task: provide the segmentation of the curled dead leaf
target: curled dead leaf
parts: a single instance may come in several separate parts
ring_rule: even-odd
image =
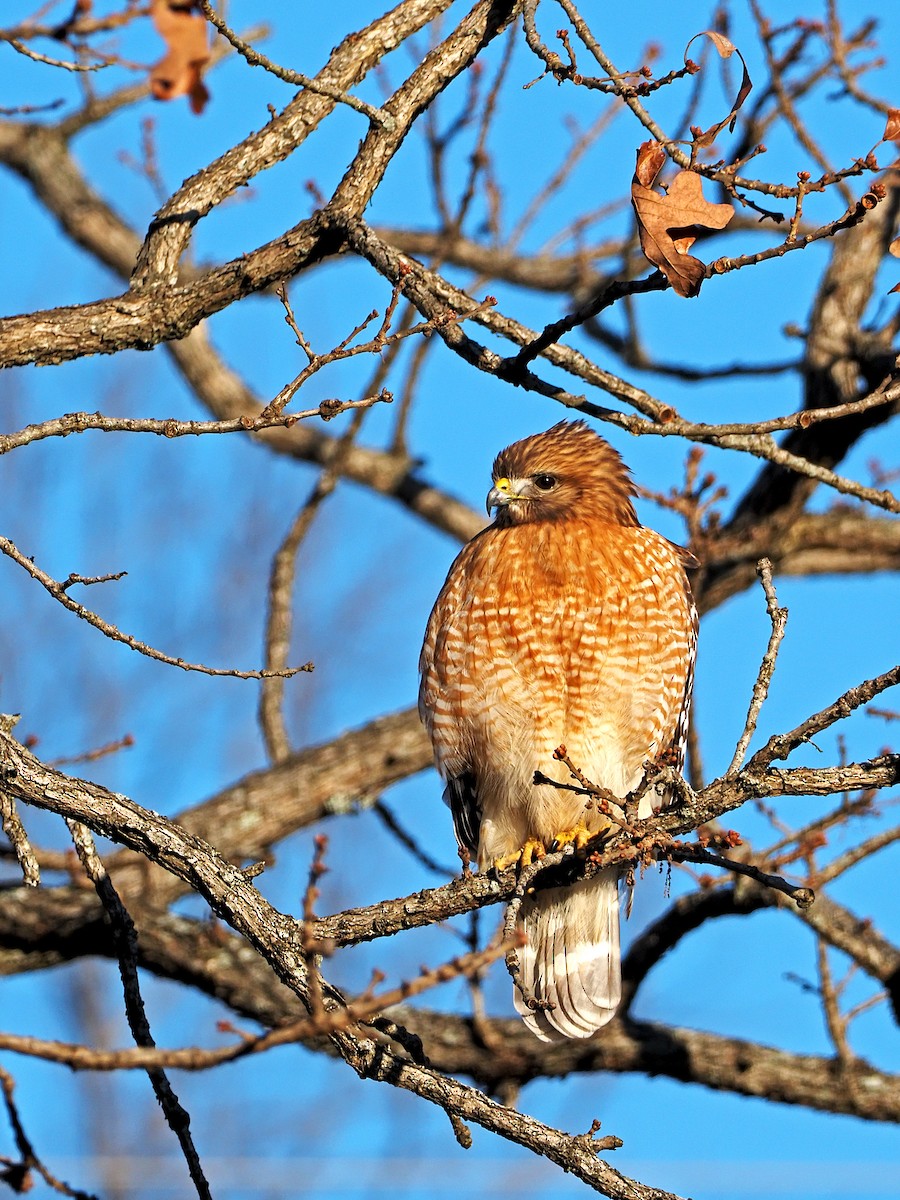
[[[207,23],[203,15],[195,11],[194,0],[153,0],[151,14],[156,29],[166,42],[168,52],[151,70],[150,87],[155,99],[170,100],[182,95],[188,95],[193,113],[201,113],[210,95],[202,80],[201,74],[210,57]]]
[[[636,161],[635,178],[643,187],[650,188],[666,160],[665,149],[657,142],[644,142],[639,149]]]
[[[688,52],[694,41],[701,37],[708,37],[720,56],[726,59],[736,54],[742,63],[742,78],[738,93],[727,116],[705,131],[699,130],[694,134],[694,147],[707,146],[712,144],[719,132],[727,125],[730,132],[734,132],[737,114],[752,89],[752,83],[747,66],[742,54],[730,40],[722,34],[713,30],[704,30],[693,36],[684,50],[684,63],[688,65]]]
[[[882,137],[882,141],[896,141],[900,142],[900,109],[895,108],[891,108],[888,113],[885,129]]]
[[[677,173],[665,193],[655,190],[652,185],[665,157],[661,147],[656,142],[646,142],[638,149],[635,175],[632,185],[632,203],[636,214],[642,251],[651,263],[661,270],[678,294],[687,297],[696,296],[706,275],[706,264],[687,253],[702,229],[723,229],[733,217],[734,211],[730,204],[715,204],[703,198],[701,177],[697,173],[685,170]]]
[[[708,37],[722,58],[728,58],[735,52],[736,48],[732,42],[724,35],[717,31],[711,30],[706,30],[694,35],[685,50],[684,56],[686,57],[691,44],[699,37]]]

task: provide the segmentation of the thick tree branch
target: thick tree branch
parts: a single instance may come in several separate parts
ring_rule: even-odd
[[[608,1071],[660,1075],[746,1096],[770,1098],[823,1111],[843,1112],[873,1120],[900,1122],[900,1080],[860,1062],[857,1067],[860,1087],[854,1097],[836,1076],[831,1059],[793,1053],[745,1040],[635,1020],[616,1020],[593,1040],[547,1047],[535,1040],[518,1020],[494,1018],[487,1022],[403,1007],[392,1014],[421,1037],[434,1070],[469,1076],[491,1093],[510,1083],[525,1084],[536,1078]],[[270,969],[241,938],[209,924],[167,914],[136,912],[140,928],[141,966],[215,996],[244,1017],[273,1028],[294,1021],[303,1013],[294,995],[273,981]],[[752,883],[746,899],[738,900],[734,889],[718,889],[700,895],[693,916],[678,910],[671,920],[680,927],[672,942],[703,920],[730,912],[747,913],[768,905],[771,893],[758,894]],[[334,1048],[321,1035],[306,1042],[310,1048],[333,1054]],[[638,963],[630,954],[625,963],[626,979],[637,981]],[[112,951],[107,941],[98,935],[93,952],[107,955]],[[91,952],[81,941],[72,956]],[[858,938],[863,936],[864,923],[856,922]],[[692,902],[686,898],[677,903],[680,910]]]
[[[158,212],[139,253],[133,276],[136,289],[152,281],[175,282],[178,266],[195,224],[237,189],[247,184],[255,175],[281,161],[294,152],[333,110],[338,101],[326,93],[303,90],[265,127],[242,141],[184,183]],[[368,26],[347,36],[333,52],[328,63],[314,80],[328,91],[346,93],[366,76],[390,50],[395,48],[449,7],[449,0],[406,0]]]

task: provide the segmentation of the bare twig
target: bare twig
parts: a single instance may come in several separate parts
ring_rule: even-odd
[[[424,851],[413,836],[404,829],[389,806],[383,800],[379,799],[372,804],[372,810],[386,828],[420,863],[435,874],[451,877],[457,872],[438,862]]]
[[[596,405],[536,376],[517,362],[517,355],[506,359],[461,331],[455,324],[437,329],[449,348],[483,372],[550,398],[585,415],[592,415],[636,435],[677,436],[727,449],[738,450],[769,461],[892,512],[900,512],[900,500],[890,490],[867,487],[780,447],[768,433],[759,433],[757,423],[713,425],[683,421],[673,407],[603,369],[572,348],[560,346],[551,339],[542,352],[547,361],[639,410],[639,416]],[[476,307],[471,298],[444,278],[398,253],[361,221],[349,221],[345,230],[355,249],[392,282],[404,276],[404,293],[426,317],[444,312],[446,305],[467,314]],[[474,319],[493,332],[522,346],[531,346],[541,335],[502,313],[484,310]],[[900,385],[895,384],[865,402],[870,405],[895,402],[900,394]],[[803,427],[809,417],[801,413],[787,420]]]
[[[31,1171],[36,1171],[52,1190],[76,1200],[98,1200],[95,1196],[71,1187],[53,1175],[38,1157],[24,1129],[14,1097],[15,1084],[13,1078],[4,1068],[0,1067],[0,1087],[17,1151],[20,1157],[19,1163],[12,1163],[7,1160],[0,1160],[4,1164],[0,1169],[0,1180],[8,1185],[17,1195],[26,1192],[32,1187]]]
[[[95,72],[113,64],[109,61],[102,61],[94,63],[79,63],[50,57],[33,50],[17,39],[9,36],[0,31],[0,40],[5,41],[16,51],[26,57],[36,62],[48,65],[74,73]]]
[[[109,920],[123,986],[125,1010],[131,1031],[137,1045],[153,1050],[155,1046],[140,990],[137,966],[137,940],[134,925],[97,853],[93,838],[88,828],[76,820],[66,819],[79,860],[96,890]],[[190,1116],[180,1103],[163,1070],[155,1067],[147,1070],[150,1080],[166,1119],[179,1141],[199,1200],[213,1200],[190,1131]]]
[[[283,285],[279,292],[287,312],[286,320],[295,333],[298,343],[309,358],[307,366],[270,401],[261,414],[262,420],[280,417],[285,407],[310,378],[328,365],[361,355],[376,354],[410,337],[442,329],[448,324],[472,318],[482,311],[497,303],[490,295],[465,314],[445,311],[415,325],[402,325],[391,334],[389,328],[402,291],[395,280],[391,299],[386,307],[380,327],[373,338],[363,343],[349,343],[380,315],[375,309],[342,340],[340,344],[325,354],[314,353],[296,323]],[[384,389],[367,403],[358,401],[355,407],[366,407],[378,400],[388,403],[392,400],[392,394]]]
[[[821,997],[827,1030],[835,1049],[842,1076],[846,1085],[852,1094],[856,1092],[855,1065],[855,1056],[851,1051],[847,1037],[847,1023],[840,1011],[839,996],[840,988],[835,986],[829,962],[827,942],[819,936],[816,940],[817,946],[817,968],[820,982],[819,993]]]
[[[267,593],[268,601],[264,639],[266,668],[270,673],[262,682],[259,704],[259,721],[270,759],[274,763],[283,762],[289,755],[291,749],[283,714],[284,677],[278,674],[286,665],[290,647],[292,606],[297,551],[311,524],[319,504],[334,487],[335,476],[323,473],[305,504],[301,507],[273,558]]]
[[[18,813],[14,795],[9,786],[15,775],[14,769],[9,769],[4,765],[5,755],[0,748],[0,819],[3,831],[9,840],[12,851],[22,871],[23,881],[27,886],[36,887],[40,885],[40,867]],[[5,732],[10,734],[19,720],[18,716],[4,716],[0,718],[0,727]]]
[[[125,633],[70,597],[63,583],[58,582],[37,566],[32,559],[22,554],[9,539],[0,536],[0,551],[19,565],[48,591],[51,596],[66,608],[95,627],[112,640],[117,641],[150,658],[186,670],[210,675],[249,679],[265,678],[272,673],[262,670],[245,671],[227,668],[215,668],[187,662],[183,659],[170,656]],[[300,667],[289,668],[277,673],[285,677],[289,677],[298,673],[312,670],[312,663],[307,663]]]
[[[894,826],[864,840],[838,856],[825,866],[816,870],[814,876],[815,886],[822,886],[838,877],[857,864],[870,858],[879,851],[900,840],[900,826]]]
[[[774,673],[779,648],[784,635],[788,614],[788,609],[779,607],[772,577],[772,565],[768,559],[761,559],[756,567],[765,593],[767,610],[772,626],[770,637],[753,689],[744,729],[739,739],[731,762],[726,772],[726,777],[734,776],[741,769]]]
[[[311,409],[287,414],[260,413],[254,417],[244,416],[226,420],[186,421],[169,418],[122,418],[83,412],[71,413],[7,434],[0,434],[0,456],[28,444],[52,437],[62,437],[91,430],[127,433],[149,433],[169,439],[233,433],[254,434],[271,429],[289,429],[299,421],[315,418],[329,420],[345,412],[368,408],[377,403],[390,402],[390,393],[380,392],[352,402],[327,398]]]
[[[752,758],[747,767],[752,770],[768,766],[774,759],[786,759],[793,749],[811,740],[816,734],[829,727],[889,688],[900,684],[900,664],[877,676],[849,689],[830,705],[813,715],[787,734],[773,736]]]
[[[197,0],[198,6],[210,22],[217,30],[251,66],[260,66],[275,77],[295,86],[299,86],[344,104],[367,117],[371,121],[391,132],[396,126],[395,118],[387,111],[373,106],[347,92],[341,91],[293,70],[279,66],[258,51],[231,29],[219,15],[208,0]]]
[[[718,867],[733,873],[748,877],[765,886],[789,896],[802,911],[807,909],[815,902],[815,895],[811,888],[805,886],[792,884],[780,876],[767,872],[752,864],[712,853],[704,848],[676,844],[670,849],[665,848],[663,852],[674,861],[704,864]]]
[[[97,761],[112,754],[117,753],[121,750],[131,748],[134,744],[134,737],[130,734],[125,734],[120,738],[82,753],[68,756],[58,757],[52,760],[51,765],[57,767]]]
[[[338,1008],[329,1009],[319,1004],[309,1015],[259,1035],[243,1034],[238,1041],[219,1048],[190,1047],[167,1049],[157,1047],[154,1042],[142,1042],[132,1049],[98,1050],[82,1045],[0,1032],[0,1049],[65,1065],[74,1070],[108,1071],[129,1070],[161,1071],[168,1069],[203,1071],[281,1046],[304,1041],[318,1034],[346,1029],[370,1020],[383,1009],[392,1007],[445,983],[477,973],[501,957],[508,947],[505,942],[496,942],[485,949],[458,956],[432,969],[423,969],[418,977],[379,993],[366,994]]]
[[[41,881],[39,864],[18,813],[14,798],[7,789],[4,783],[0,780],[0,819],[3,831],[9,840],[13,852],[22,872],[23,882],[30,887],[38,887]]]
[[[291,638],[293,592],[298,552],[323,503],[333,492],[340,478],[341,468],[361,428],[365,408],[359,408],[337,444],[334,456],[320,474],[274,557],[269,580],[265,643],[267,669],[270,673],[263,681],[260,695],[259,722],[272,762],[282,762],[290,755],[290,745],[284,719],[284,676]],[[299,342],[304,345],[285,291],[281,291],[288,322],[296,332]],[[390,306],[384,317],[383,328],[389,324],[393,310]],[[305,346],[311,363],[318,361],[312,351]],[[390,400],[390,393],[382,392],[383,399]]]

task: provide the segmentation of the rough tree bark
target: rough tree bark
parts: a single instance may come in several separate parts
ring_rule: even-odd
[[[385,714],[378,679],[365,678],[368,720],[322,743],[292,747],[286,684],[296,599],[295,557],[334,488],[388,504],[421,529],[467,540],[483,519],[424,463],[411,415],[423,410],[435,441],[454,426],[454,396],[433,404],[421,379],[431,360],[490,396],[530,394],[548,425],[568,414],[686,455],[682,483],[638,475],[642,496],[678,518],[699,565],[692,582],[704,618],[764,580],[773,633],[750,706],[742,751],[761,715],[784,631],[772,578],[850,576],[863,583],[900,568],[900,508],[892,462],[860,467],[860,440],[896,427],[900,394],[894,343],[900,321],[884,286],[900,209],[895,160],[900,114],[868,84],[870,26],[845,27],[834,4],[773,27],[755,2],[720,11],[712,34],[693,16],[662,66],[648,49],[635,70],[619,71],[602,48],[615,22],[565,0],[405,0],[356,29],[348,22],[320,70],[270,60],[263,32],[239,33],[207,1],[149,7],[80,4],[55,24],[24,13],[0,33],[0,53],[51,85],[44,105],[18,98],[0,114],[0,160],[34,212],[103,272],[109,285],[77,298],[60,286],[47,306],[0,317],[0,367],[24,369],[153,349],[132,371],[165,355],[190,400],[190,417],[174,419],[167,398],[76,412],[64,388],[45,417],[3,422],[0,455],[13,465],[75,433],[129,447],[149,433],[168,439],[243,439],[273,466],[315,467],[319,476],[273,562],[260,670],[215,669],[181,659],[103,615],[119,575],[56,578],[40,554],[3,536],[4,571],[48,592],[68,631],[82,619],[151,660],[152,669],[238,675],[262,693],[258,718],[271,761],[185,802],[168,794],[132,798],[56,766],[6,718],[0,733],[0,803],[9,869],[0,897],[0,975],[24,976],[96,956],[119,961],[135,1046],[115,1049],[0,1030],[0,1049],[88,1071],[147,1070],[200,1195],[211,1195],[189,1124],[164,1072],[210,1070],[290,1041],[444,1109],[463,1147],[470,1122],[544,1157],[601,1195],[640,1200],[674,1195],[616,1170],[605,1158],[621,1144],[615,1133],[566,1133],[529,1115],[529,1082],[596,1072],[629,1073],[876,1122],[900,1121],[900,1078],[852,1051],[852,1021],[879,1002],[900,1022],[900,936],[883,896],[867,896],[858,912],[835,886],[856,865],[886,862],[900,836],[878,797],[900,781],[900,754],[834,750],[846,718],[882,703],[900,676],[887,635],[883,659],[817,705],[795,679],[799,721],[778,731],[708,784],[697,739],[679,805],[596,845],[578,861],[559,853],[520,877],[470,874],[322,916],[315,907],[323,865],[352,877],[353,863],[331,862],[319,841],[298,916],[267,900],[255,877],[298,831],[336,832],[367,810],[431,872],[432,853],[381,800],[387,788],[430,768],[430,750],[413,708]],[[556,880],[614,865],[639,872],[658,861],[675,870],[676,893],[633,939],[624,963],[625,1001],[615,1021],[585,1044],[539,1045],[518,1022],[486,1010],[480,980],[505,947],[477,935],[473,916]],[[726,917],[746,931],[761,912],[818,947],[817,993],[830,1049],[811,1055],[736,1036],[639,1018],[636,999],[665,956]],[[127,37],[151,60],[168,19],[211,39],[210,59],[182,65],[180,106],[201,68],[215,96],[220,70],[243,87],[263,74],[272,99],[261,129],[229,128],[225,150],[203,152],[205,116],[195,116],[194,174],[163,196],[155,215],[119,204],[103,169],[79,161],[79,140],[91,134],[112,154],[117,120],[144,115],[144,182],[160,183],[147,75]],[[191,249],[223,204],[290,160],[315,175],[323,136],[347,150],[329,188],[310,182],[311,214],[291,199],[278,207],[280,224],[244,222],[240,250],[195,262]],[[144,1013],[137,967],[223,1004],[261,1029],[223,1045],[156,1048]],[[746,296],[727,348],[697,336],[678,363],[657,351],[659,313],[696,302],[674,294],[689,251],[705,296]],[[651,229],[647,210],[626,206],[635,152],[648,140],[666,161],[657,188],[689,175],[736,214],[724,231],[677,210]],[[232,361],[218,345],[219,314],[263,302],[271,330],[291,328],[290,382],[275,396],[260,390],[251,355]],[[767,362],[744,334],[766,318],[755,280],[775,290],[781,278],[809,278],[794,357]],[[575,107],[580,125],[555,169],[548,153],[511,167],[502,138],[534,117],[530,97],[552,97]],[[391,953],[407,932],[466,917],[466,953],[416,980],[392,974]],[[332,347],[315,350],[292,306],[291,289],[306,282],[347,316]],[[384,948],[385,980],[353,992],[332,981],[342,950],[368,941]],[[22,1189],[33,1171],[69,1195],[31,1143],[4,1072],[16,1153],[2,1179]],[[850,146],[828,127],[837,91],[858,117],[860,138]],[[866,981],[866,998],[851,1003],[833,974],[837,950]],[[450,979],[472,984],[453,1012],[418,994]],[[726,398],[715,418],[679,385],[716,382]],[[729,99],[717,114],[703,88],[720,58]],[[66,853],[36,812],[64,817],[79,858]],[[310,381],[341,363],[341,395],[322,401]],[[737,88],[732,23],[753,32],[736,48],[753,68]],[[819,275],[788,275],[797,249],[818,253]],[[585,156],[602,174],[589,195],[572,187]],[[467,430],[485,463],[493,450],[488,419]],[[396,394],[400,402],[387,435],[368,419]],[[339,536],[352,555],[365,547],[351,517]],[[194,892],[207,904],[202,918],[175,907]],[[421,190],[408,185],[414,152],[426,165]],[[638,228],[657,245],[657,270],[642,255]],[[65,637],[40,649],[48,661],[71,653]],[[319,604],[336,604],[333,581],[317,578]],[[811,766],[799,755],[818,736],[825,754]],[[763,648],[748,641],[733,653],[756,663]],[[346,287],[340,274],[351,262],[365,284]],[[23,728],[41,735],[41,715],[26,711]],[[755,831],[740,838],[723,825],[724,816]],[[406,203],[382,201],[399,178]],[[119,847],[98,856],[90,832]],[[211,581],[205,601],[213,613],[222,600]],[[748,379],[765,395],[746,401]],[[732,751],[703,747],[715,761]]]

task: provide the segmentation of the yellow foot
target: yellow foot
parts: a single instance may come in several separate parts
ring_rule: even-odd
[[[577,850],[581,850],[595,834],[591,833],[583,824],[569,829],[558,832],[550,842],[550,850],[558,850],[568,845],[572,845]]]
[[[529,838],[521,849],[499,857],[493,861],[493,866],[496,871],[500,872],[515,864],[521,869],[529,866],[534,862],[545,857],[546,850],[542,842],[536,839]]]

